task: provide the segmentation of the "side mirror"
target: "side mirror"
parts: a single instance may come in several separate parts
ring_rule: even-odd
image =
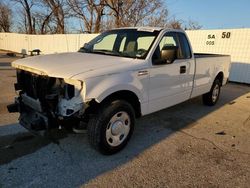
[[[89,43],[84,43],[84,44],[79,50],[79,52],[83,52],[90,51],[90,47]]]
[[[84,43],[83,48],[89,48],[90,47],[89,43]]]
[[[179,47],[177,46],[166,46],[168,45],[164,46],[162,50],[161,51],[161,59],[165,61],[167,63],[165,64],[170,64],[174,62],[175,59],[176,61],[177,57],[177,52]]]

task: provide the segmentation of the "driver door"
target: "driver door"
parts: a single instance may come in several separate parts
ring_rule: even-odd
[[[178,36],[176,32],[167,32],[162,38],[153,55],[152,60],[152,66],[149,70],[150,75],[149,84],[149,101],[148,112],[151,113],[168,107],[179,103],[184,101],[188,99],[190,95],[190,93],[185,92],[185,77],[189,74],[190,68],[190,63],[188,59],[181,58],[182,54]],[[175,46],[178,48],[177,53],[177,58],[170,64],[160,64],[154,65],[154,61],[161,59],[161,53],[162,48],[167,45],[168,46]]]

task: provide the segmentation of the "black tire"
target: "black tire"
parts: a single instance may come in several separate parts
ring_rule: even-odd
[[[206,105],[210,106],[214,106],[217,102],[219,98],[221,89],[221,85],[222,85],[219,79],[216,79],[213,84],[211,89],[210,92],[207,93],[203,95],[203,103]],[[214,94],[214,92],[217,92],[217,95]],[[215,91],[216,90],[218,91]]]
[[[130,104],[125,101],[121,100],[115,100],[115,101],[102,105],[98,113],[90,118],[87,128],[89,142],[94,148],[103,154],[110,155],[116,153],[125,147],[131,136],[134,130],[135,116],[134,110]],[[119,119],[119,112],[123,114],[121,116],[129,117],[129,119],[125,121],[122,125],[119,125],[118,132],[122,130],[127,129],[126,124],[131,123],[129,124],[130,130],[124,131],[129,133],[123,133],[127,136],[125,138],[121,137],[123,135],[116,135],[112,133],[113,126],[115,131],[118,126],[118,123],[123,122],[123,120],[116,120],[114,124],[110,122],[115,118]],[[112,139],[119,137],[119,138],[118,144],[122,139],[123,141],[118,145],[112,146],[115,142],[113,143]],[[109,134],[106,132],[110,132],[112,138],[108,139],[106,135]]]

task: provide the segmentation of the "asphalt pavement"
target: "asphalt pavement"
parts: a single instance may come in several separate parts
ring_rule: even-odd
[[[9,114],[6,109],[6,105],[12,101],[15,94],[13,87],[15,80],[15,71],[10,69],[4,70],[0,69],[0,183],[0,187],[80,187],[210,187],[249,187],[250,179],[250,86],[232,83],[223,88],[220,99],[217,105],[213,107],[203,106],[201,96],[175,106],[141,118],[137,120],[134,133],[127,147],[119,153],[111,156],[104,156],[95,151],[88,142],[86,134],[67,134],[63,131],[57,132],[53,138],[48,138],[33,136],[18,124],[18,114]],[[3,60],[7,62],[12,60]]]

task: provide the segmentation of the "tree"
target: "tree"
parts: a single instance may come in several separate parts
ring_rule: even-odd
[[[183,26],[183,21],[181,20],[179,20],[174,17],[172,19],[168,21],[167,26],[168,27],[174,29],[184,29]]]
[[[6,4],[0,3],[0,32],[10,32],[11,24],[12,24],[11,19],[12,12],[11,10]]]
[[[110,8],[112,12],[108,15],[113,15],[115,18],[115,27],[119,28],[120,26],[121,28],[122,22],[122,16],[123,14],[122,7],[124,4],[125,3],[121,0],[105,0],[104,3],[104,5]]]
[[[35,20],[32,16],[32,12],[31,10],[35,3],[34,4],[34,0],[11,0],[13,1],[19,4],[20,4],[23,9],[22,13],[24,17],[25,27],[27,28],[26,31],[29,34],[34,34],[36,33],[35,24],[34,20]]]
[[[202,28],[202,27],[198,22],[191,20],[190,19],[187,23],[186,27],[184,28],[187,30],[198,30]]]
[[[200,26],[198,22],[191,20],[185,21],[180,19],[176,19],[176,17],[174,17],[170,20],[169,20],[166,26],[170,28],[177,29],[192,30],[197,30],[202,28],[202,27],[201,24]]]
[[[10,0],[15,3],[13,7],[18,9],[19,16],[16,16],[17,19],[12,19],[21,27],[18,27],[20,31],[30,34],[36,34],[59,33],[61,34],[66,33],[68,26],[71,26],[71,32],[73,28],[69,21],[73,20],[73,24],[79,21],[79,25],[75,27],[78,31],[80,25],[80,32],[98,33],[109,29],[123,27],[149,26],[158,27],[168,27],[176,29],[199,29],[202,27],[196,22],[191,20],[185,21],[175,18],[169,19],[168,10],[165,4],[164,0],[89,0]],[[0,22],[9,23],[2,18]],[[0,14],[10,14],[12,13],[2,12]],[[7,20],[8,16],[2,16]]]
[[[66,15],[68,15],[67,11],[68,12],[66,4],[66,0],[10,0],[16,3],[14,4],[16,5],[20,5],[22,6],[17,6],[20,10],[19,14],[20,14],[18,21],[20,26],[18,31],[23,31],[29,34],[42,33],[40,34],[53,33],[58,33],[62,34],[65,33],[65,23]]]
[[[56,24],[55,31],[55,33],[64,34],[66,29],[65,28],[65,21],[68,10],[67,11],[66,1],[64,0],[43,0],[43,3],[51,10],[49,15],[47,15],[45,20],[43,21],[48,21],[52,14],[53,14],[54,19]]]
[[[104,0],[67,0],[68,4],[72,11],[71,12],[72,15],[78,18],[83,21],[85,30],[87,32],[92,33],[92,32],[96,33],[100,32],[101,28],[102,18],[104,14],[104,6],[105,8]]]
[[[138,26],[165,26],[166,24],[168,12],[164,5],[164,2],[161,0],[129,0],[125,1],[119,0],[67,0],[68,4],[71,9],[71,14],[76,17],[82,20],[84,24],[85,31],[92,33],[93,32],[100,32],[100,31],[116,27],[117,28],[121,27]]]
[[[35,20],[37,28],[35,29],[37,30],[36,33],[43,34],[51,33],[55,33],[55,30],[51,21],[52,19],[53,13],[54,12],[50,10],[44,11],[43,9],[40,11],[38,11],[34,13]]]
[[[167,16],[168,12],[164,5],[164,1],[160,0],[129,0],[125,1],[119,0],[105,0],[106,5],[111,11],[112,12],[108,15],[111,15],[111,20],[113,16],[115,19],[114,27],[118,27],[139,26],[149,26],[156,25],[152,22],[158,23],[162,23],[160,24],[163,25],[165,24],[167,20]]]

